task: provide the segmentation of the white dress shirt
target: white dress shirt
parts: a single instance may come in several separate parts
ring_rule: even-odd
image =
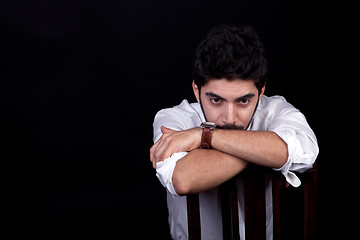
[[[289,156],[287,162],[280,168],[275,170],[281,172],[292,186],[297,187],[301,184],[299,179],[294,172],[303,172],[311,168],[317,156],[319,151],[316,138],[302,113],[286,101],[283,97],[279,96],[268,97],[263,94],[248,130],[254,131],[273,131],[287,143]],[[176,193],[172,184],[172,175],[177,161],[186,155],[187,152],[173,153],[173,155],[156,165],[156,175],[160,181],[167,190],[167,202],[169,214],[169,222],[171,235],[173,239],[188,239],[187,214],[186,196],[180,196]],[[181,104],[172,108],[163,109],[157,113],[153,124],[154,134],[154,143],[162,136],[161,125],[177,131],[198,127],[205,119],[199,103],[189,103],[184,99]],[[222,229],[221,210],[218,187],[199,194],[201,221],[202,239],[207,240],[213,239],[216,240],[222,239]],[[267,234],[267,239],[272,239],[272,197],[270,183],[266,189],[266,202],[267,210],[266,214]],[[244,233],[245,229],[243,220],[244,210],[239,206],[243,206],[242,182],[238,180],[239,212],[240,217],[239,226],[241,239],[245,239]]]

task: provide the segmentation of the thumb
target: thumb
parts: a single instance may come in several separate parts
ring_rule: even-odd
[[[176,131],[169,128],[167,128],[163,126],[161,126],[161,130],[163,134],[175,132]]]

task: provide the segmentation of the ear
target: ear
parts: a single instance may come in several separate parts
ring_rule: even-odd
[[[196,85],[194,81],[193,80],[192,85],[193,91],[196,98],[199,103],[200,103],[200,95],[198,86]]]
[[[265,91],[265,85],[264,85],[260,92],[259,99],[260,100],[263,95]]]

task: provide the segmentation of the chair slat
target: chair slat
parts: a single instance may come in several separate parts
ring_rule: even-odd
[[[313,240],[317,239],[317,210],[318,198],[317,175],[317,164],[315,163],[312,169],[308,171],[303,174],[304,196],[304,239]]]
[[[239,220],[237,195],[236,178],[234,177],[220,186],[221,206],[222,215],[223,235],[223,239],[238,240],[240,239],[239,232]]]
[[[187,200],[187,204],[188,224],[188,232],[189,240],[201,240],[201,227],[200,216],[199,195],[197,194],[190,194],[186,196]]]
[[[273,172],[271,180],[272,180],[272,192],[273,202],[272,200],[273,208],[273,240],[280,240],[280,232],[281,228],[280,215],[280,208],[281,204],[280,191],[285,182],[284,178],[281,173],[277,172]]]
[[[266,239],[266,217],[265,194],[265,177],[263,169],[259,168],[259,172],[256,168],[252,169],[252,168],[247,172],[247,176],[243,179],[244,183],[245,224],[245,239],[255,239],[259,240]]]

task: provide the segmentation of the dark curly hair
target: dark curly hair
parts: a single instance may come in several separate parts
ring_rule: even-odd
[[[193,77],[195,83],[200,89],[209,79],[219,79],[224,78],[230,81],[237,79],[254,81],[255,84],[259,92],[265,84],[267,79],[268,71],[266,56],[264,46],[255,30],[249,26],[240,27],[225,25],[219,25],[212,29],[201,42],[197,48],[194,62]]]

